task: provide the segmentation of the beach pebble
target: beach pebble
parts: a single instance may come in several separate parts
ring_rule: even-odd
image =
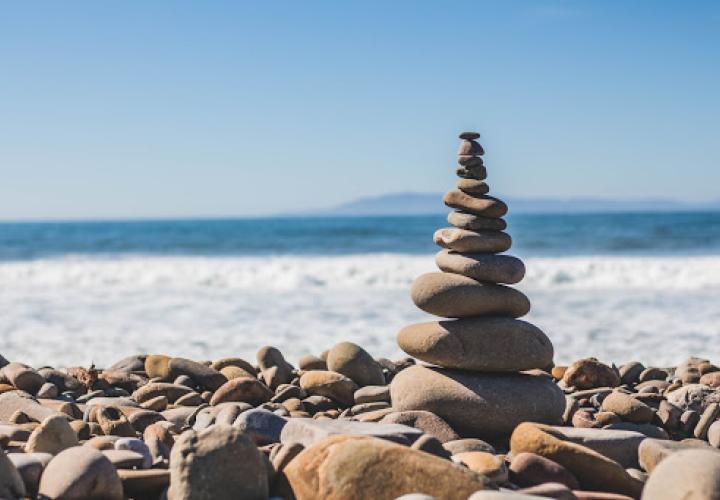
[[[0,498],[7,499],[18,499],[26,496],[26,488],[23,478],[11,460],[5,453],[0,451]]]
[[[698,449],[679,451],[672,454],[660,462],[650,475],[645,485],[642,495],[643,500],[711,499],[720,498],[720,452]]]
[[[444,249],[437,253],[435,260],[437,266],[444,272],[462,275],[480,281],[486,281],[497,283],[513,284],[521,281],[525,273],[525,267],[520,259],[506,255],[496,255],[480,253],[462,253]]]
[[[327,361],[319,357],[312,355],[306,355],[301,357],[298,361],[298,366],[300,370],[308,371],[311,370],[328,370]]]
[[[470,131],[465,131],[460,133],[458,137],[463,140],[475,140],[479,138],[480,138],[480,134],[476,132]]]
[[[354,402],[358,404],[381,402],[390,402],[390,393],[389,386],[383,385],[374,386],[372,385],[368,385],[357,390],[354,394]]]
[[[508,479],[508,469],[504,461],[501,457],[490,453],[478,451],[461,453],[453,456],[453,461],[458,461],[474,472],[484,475],[494,483],[505,483]]]
[[[175,357],[169,360],[168,367],[171,377],[176,377],[182,375],[188,376],[200,387],[211,391],[215,391],[227,381],[226,377],[217,370],[205,365],[189,359]]]
[[[329,351],[327,357],[327,370],[336,372],[344,375],[352,380],[360,387],[378,385],[384,385],[385,381],[381,366],[375,361],[369,353],[356,344],[349,342],[341,342],[332,347]]]
[[[460,178],[457,183],[457,188],[461,191],[471,196],[486,195],[489,191],[489,186],[483,181],[475,179]]]
[[[700,384],[709,386],[715,388],[720,387],[720,371],[715,371],[713,372],[707,373],[701,376],[699,380]]]
[[[716,421],[720,415],[720,404],[716,403],[710,403],[705,409],[705,410],[701,415],[699,420],[694,430],[694,436],[698,439],[706,439],[707,437],[708,430],[712,423]]]
[[[484,165],[484,160],[480,156],[466,155],[459,155],[457,159],[458,164],[462,166],[471,167],[475,167]]]
[[[560,464],[573,474],[584,489],[614,492],[634,497],[639,496],[642,487],[642,483],[628,475],[621,464],[587,447],[569,440],[562,432],[564,428],[553,427],[534,423],[525,422],[517,426],[512,434],[510,443],[511,451],[514,456],[524,452],[535,453]],[[599,429],[594,432],[604,432]]]
[[[552,363],[553,349],[551,342],[543,332],[533,325],[524,321],[501,317],[472,317],[449,321],[430,322],[414,324],[404,328],[397,335],[398,345],[407,353],[426,362],[447,368],[451,368],[489,372],[513,372],[546,367]]]
[[[535,453],[521,452],[512,457],[509,469],[511,481],[521,487],[529,487],[549,482],[559,483],[571,489],[579,489],[579,484],[577,480],[565,467],[554,461]]]
[[[117,471],[122,484],[123,489],[127,497],[135,499],[144,498],[159,498],[162,493],[168,486],[170,482],[170,471],[165,469],[140,469],[136,470],[130,469],[121,469]]]
[[[44,498],[56,499],[65,498],[76,498],[104,500],[123,500],[122,484],[114,466],[102,453],[91,447],[85,446],[76,446],[65,450],[54,457],[45,468],[40,481],[39,494]]]
[[[146,458],[140,453],[126,449],[119,450],[117,449],[109,449],[105,450],[102,450],[103,455],[111,462],[116,469],[125,469],[144,468],[144,464],[146,463]]]
[[[404,425],[387,423],[375,423],[344,420],[297,418],[290,418],[282,430],[280,439],[283,444],[298,442],[307,447],[330,436],[343,435],[354,435],[374,437],[408,445],[411,444],[423,434],[421,430]]]
[[[272,391],[267,386],[257,379],[252,377],[241,377],[230,380],[221,386],[213,395],[210,404],[214,406],[227,402],[243,402],[256,406],[270,400],[273,395]]]
[[[136,402],[141,404],[161,396],[166,398],[169,403],[173,403],[179,398],[187,394],[194,393],[194,390],[184,385],[174,383],[158,382],[145,384],[138,389],[131,395]],[[119,404],[117,401],[110,404]]]
[[[291,364],[286,361],[281,353],[277,348],[269,346],[264,346],[258,350],[256,356],[258,364],[260,368],[260,375],[270,389],[275,390],[281,384],[286,384],[292,381],[294,369]]]
[[[38,490],[41,477],[44,469],[53,457],[50,453],[9,453],[7,456],[18,471],[23,481],[28,496],[33,497],[37,495]],[[0,498],[6,498],[2,493],[2,486],[0,486]],[[10,478],[12,473],[4,477]],[[0,477],[3,477],[3,472],[0,472]],[[0,479],[1,484],[3,479]],[[0,471],[2,466],[0,464]]]
[[[445,194],[443,201],[448,207],[465,212],[484,217],[493,218],[502,218],[508,211],[508,207],[503,201],[488,195],[471,196],[464,192],[459,190],[451,190]]]
[[[168,379],[170,375],[169,365],[170,357],[162,354],[153,354],[146,356],[144,364],[145,372],[149,378]]]
[[[35,395],[45,382],[45,380],[39,373],[23,364],[15,362],[11,362],[2,368],[2,373],[7,380],[16,388],[31,394]]]
[[[171,480],[167,498],[174,500],[185,499],[217,499],[217,500],[242,498],[253,499],[263,499],[268,497],[268,483],[266,466],[261,453],[251,439],[236,428],[222,425],[215,425],[201,432],[186,431],[177,439],[171,453],[170,466]]]
[[[287,422],[286,419],[269,411],[261,409],[254,409],[240,413],[232,426],[240,430],[251,438],[256,445],[260,446],[268,444],[280,442],[280,436],[283,429]]]
[[[125,450],[134,452],[142,456],[142,461],[139,466],[139,468],[147,469],[151,467],[153,463],[153,458],[150,450],[143,440],[136,438],[121,438],[115,441],[114,446],[114,450]]]
[[[135,437],[135,430],[122,412],[118,407],[110,406],[100,406],[95,413],[97,422],[100,426],[104,434],[125,437]]]
[[[689,410],[696,411],[701,414],[704,412],[709,404],[720,402],[720,393],[713,388],[702,384],[687,384],[667,394],[667,400],[674,405],[684,411]]]
[[[638,466],[638,448],[641,442],[646,439],[645,435],[637,431],[607,428],[601,429],[581,429],[569,427],[551,427],[552,432],[556,437],[582,445],[617,462],[625,468]]]
[[[466,452],[479,451],[496,454],[494,447],[488,443],[482,440],[474,438],[465,438],[463,439],[459,439],[443,443],[443,447],[452,455],[458,454]]]
[[[300,387],[309,394],[327,397],[344,405],[350,406],[354,403],[353,396],[358,387],[354,381],[338,372],[314,370],[303,373],[300,379]]]
[[[306,449],[298,455],[285,467],[284,472],[297,500],[312,500],[319,498],[334,500],[369,498],[395,498],[408,493],[422,492],[428,495],[449,500],[464,500],[474,492],[489,487],[488,479],[467,469],[457,467],[447,460],[429,454],[387,441],[353,436],[335,436],[323,440]]]
[[[427,410],[444,419],[457,433],[465,437],[471,436],[489,440],[509,435],[520,422],[529,421],[553,423],[559,423],[565,406],[565,396],[549,377],[520,374],[496,374],[449,370],[416,365],[399,373],[391,382],[391,398],[396,411],[417,410]]]
[[[643,423],[649,423],[655,415],[654,410],[650,407],[637,399],[627,394],[620,392],[613,392],[603,399],[601,407],[603,411],[612,412],[623,420],[629,422],[642,424]],[[604,422],[603,425],[608,424],[611,422]]]
[[[75,432],[70,425],[67,418],[63,416],[57,415],[47,418],[35,429],[29,437],[25,447],[26,452],[31,453],[47,453],[55,455],[67,448],[80,445]]]
[[[636,384],[639,380],[639,375],[646,369],[642,363],[636,361],[632,361],[625,364],[620,367],[618,371],[621,380],[621,384]]]
[[[714,421],[710,426],[707,432],[707,438],[710,445],[715,448],[720,448],[720,421]]]
[[[473,140],[463,140],[460,145],[457,154],[460,156],[468,155],[477,156],[481,156],[484,154],[484,150],[480,144]]]
[[[508,233],[500,231],[473,231],[457,228],[441,228],[434,233],[433,239],[436,244],[446,249],[458,252],[473,253],[499,253],[508,250],[512,244],[512,240]]]
[[[680,442],[676,441],[649,438],[642,441],[638,449],[638,459],[640,467],[648,473],[651,473],[660,462],[669,456],[680,451],[696,448],[710,448],[706,442],[699,440],[689,440]]]
[[[459,211],[453,211],[448,214],[447,219],[448,223],[458,228],[470,230],[492,230],[501,231],[507,228],[507,224],[505,220],[500,218],[491,218],[479,216],[465,212]]]
[[[606,365],[593,358],[587,358],[576,361],[568,367],[563,378],[564,384],[568,387],[573,387],[579,390],[606,387],[615,387],[620,385],[620,378],[614,369]]]
[[[426,411],[417,410],[413,411],[395,411],[385,416],[380,422],[385,423],[400,424],[418,429],[436,438],[442,443],[459,439],[458,435],[446,421],[433,413]]]
[[[452,318],[493,315],[516,317],[524,316],[530,309],[530,303],[526,296],[520,291],[501,285],[482,283],[467,277],[454,274],[433,272],[424,274],[415,279],[411,288],[411,297],[416,306],[424,311],[437,316]]]
[[[702,375],[700,369],[700,365],[708,365],[709,361],[705,359],[696,357],[690,357],[677,365],[675,368],[674,376],[680,380],[683,384],[698,383]]]

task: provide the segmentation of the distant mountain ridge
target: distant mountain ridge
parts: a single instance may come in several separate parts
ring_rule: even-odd
[[[667,199],[618,200],[611,199],[594,198],[503,198],[511,208],[512,213],[581,213],[604,212],[658,212],[681,211],[720,211],[720,201],[704,203],[693,203]],[[442,202],[443,193],[391,193],[384,195],[360,198],[334,207],[306,212],[301,215],[353,215],[362,216],[385,215],[429,215],[447,213],[447,208]]]

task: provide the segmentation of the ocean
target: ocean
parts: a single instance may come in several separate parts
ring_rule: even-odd
[[[444,215],[389,217],[330,217],[96,222],[0,223],[0,355],[37,366],[105,365],[131,353],[152,352],[204,359],[238,355],[252,360],[261,345],[277,345],[293,363],[301,354],[318,353],[341,340],[356,341],[375,356],[402,357],[394,341],[398,330],[409,323],[433,319],[413,306],[408,293],[413,277],[435,269],[433,231],[447,225]],[[507,218],[514,244],[510,253],[525,260],[528,275],[518,287],[529,296],[533,307],[526,319],[541,327],[554,342],[557,364],[590,355],[615,364],[635,359],[654,365],[671,365],[693,354],[720,360],[720,213],[514,214]]]

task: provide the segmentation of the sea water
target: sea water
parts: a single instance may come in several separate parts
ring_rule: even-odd
[[[153,352],[203,359],[237,355],[251,359],[261,345],[276,345],[294,362],[301,354],[318,353],[343,339],[359,343],[375,356],[400,357],[394,335],[406,324],[434,319],[413,306],[408,293],[412,280],[421,273],[435,270],[432,232],[447,224],[443,215],[408,217],[328,217],[207,220],[33,223],[0,223],[0,355],[35,365],[105,365],[130,353]],[[553,341],[558,364],[586,355],[617,363],[633,359],[666,366],[693,354],[720,360],[720,213],[655,213],[651,214],[518,214],[507,217],[514,243],[511,252],[525,260],[528,275],[518,287],[529,296],[533,307],[526,319],[541,327]]]

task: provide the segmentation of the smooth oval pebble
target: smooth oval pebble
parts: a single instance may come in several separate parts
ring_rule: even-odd
[[[407,354],[422,360],[442,367],[489,372],[514,372],[547,367],[553,362],[553,346],[549,339],[540,329],[525,321],[502,317],[475,317],[446,321],[427,322],[411,325],[401,330],[397,337],[398,344]]]
[[[458,228],[470,230],[505,230],[507,226],[506,220],[499,218],[492,218],[484,217],[460,211],[453,211],[448,214],[447,219],[448,223]]]
[[[462,253],[444,249],[436,254],[435,262],[440,269],[447,273],[459,274],[476,280],[497,283],[512,284],[520,282],[525,274],[525,267],[522,261],[515,257],[507,255],[497,255],[473,253]]]
[[[713,499],[720,499],[720,452],[708,450],[697,449],[691,450],[679,451],[667,457],[651,473],[645,485],[642,496],[642,500]]]
[[[104,500],[123,500],[122,484],[114,466],[102,453],[89,446],[76,446],[65,450],[54,457],[47,466],[41,477],[39,492],[40,496],[51,499],[64,498],[76,498]]]
[[[444,369],[416,365],[400,372],[391,383],[391,397],[395,411],[414,410],[425,410],[434,413],[445,420],[461,436],[474,437],[491,441],[505,437],[519,424],[526,421],[553,423],[560,423],[566,402],[564,394],[550,378],[526,374],[507,374],[485,373]]]
[[[424,311],[437,316],[452,318],[458,318],[475,316],[494,315],[517,317],[523,316],[530,311],[530,303],[527,297],[520,291],[501,285],[482,283],[460,275],[448,273],[428,273],[420,276],[413,283],[411,289],[411,297],[416,306]]]
[[[507,205],[502,201],[491,196],[471,196],[459,190],[451,190],[446,193],[442,201],[449,207],[485,217],[494,218],[498,218],[502,217],[507,213],[508,209]]]
[[[486,195],[489,191],[489,187],[487,183],[477,179],[462,178],[457,181],[457,188],[462,191],[472,196],[477,195]]]
[[[433,236],[434,242],[441,247],[459,252],[496,253],[503,252],[511,248],[512,240],[509,234],[499,231],[472,231],[456,228],[441,228],[436,231]]]

